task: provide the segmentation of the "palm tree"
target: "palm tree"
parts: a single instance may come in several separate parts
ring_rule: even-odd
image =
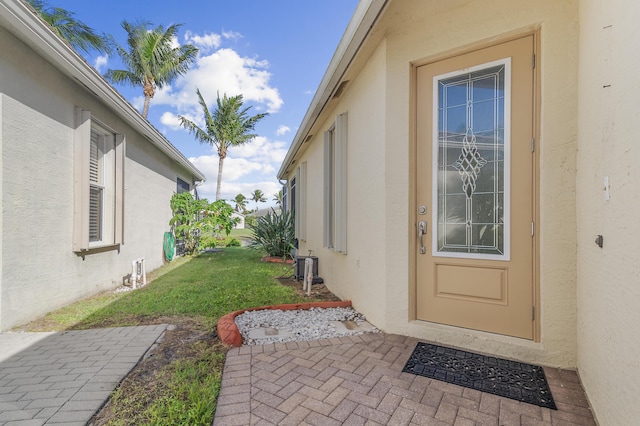
[[[283,191],[281,188],[275,195],[274,193],[273,201],[275,201],[277,206],[281,207],[282,209],[283,199]]]
[[[177,77],[186,73],[197,57],[198,49],[190,44],[174,47],[173,43],[181,24],[173,24],[165,30],[162,26],[149,30],[149,22],[143,22],[132,24],[123,20],[122,26],[128,34],[128,51],[120,46],[116,46],[116,50],[123,62],[126,69],[120,70],[108,70],[104,76],[111,82],[129,84],[134,87],[142,86],[145,99],[142,116],[147,117],[150,101],[154,96],[156,88],[162,88],[165,84],[169,84]]]
[[[242,194],[237,194],[235,198],[234,197],[235,207],[235,211],[238,212],[242,211],[243,215],[246,212],[246,208],[248,201],[246,197]]]
[[[221,100],[218,92],[216,110],[211,114],[199,89],[196,92],[204,115],[205,129],[200,128],[197,124],[183,116],[179,116],[181,125],[191,133],[202,143],[208,143],[216,148],[219,158],[219,163],[217,179],[216,200],[220,199],[221,180],[224,160],[227,155],[228,148],[232,146],[238,146],[249,142],[258,135],[248,133],[253,130],[258,121],[269,114],[263,113],[249,116],[248,112],[251,107],[242,108],[243,104],[243,95],[228,97],[225,93]]]
[[[266,197],[265,199],[264,194],[260,189],[256,189],[251,195],[251,200],[256,202],[256,212],[258,209],[258,203],[262,203],[266,202]]]
[[[74,49],[88,53],[93,49],[101,53],[110,53],[113,42],[111,36],[96,34],[93,29],[81,21],[74,18],[74,13],[58,7],[48,6],[47,2],[43,0],[27,0],[28,2],[44,21],[48,23],[51,27],[58,35],[69,43]]]

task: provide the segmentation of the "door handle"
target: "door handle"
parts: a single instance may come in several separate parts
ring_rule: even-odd
[[[419,221],[418,224],[418,234],[420,246],[419,248],[420,252],[420,254],[424,254],[426,253],[426,249],[424,245],[423,238],[423,237],[427,232],[427,225],[426,221]]]

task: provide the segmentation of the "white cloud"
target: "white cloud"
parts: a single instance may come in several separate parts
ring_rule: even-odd
[[[268,61],[260,61],[253,58],[241,57],[234,49],[222,48],[208,55],[200,55],[197,60],[186,75],[179,77],[171,87],[167,86],[157,91],[152,101],[154,105],[169,105],[177,108],[179,113],[191,109],[200,110],[195,89],[199,88],[208,105],[214,105],[218,93],[234,96],[242,93],[244,102],[252,102],[258,110],[265,110],[269,112],[276,112],[281,108],[283,101],[278,90],[270,85],[271,74],[267,71]]]
[[[98,56],[95,60],[94,64],[94,68],[99,72],[102,73],[104,70],[108,62],[108,55],[101,55],[103,56]]]
[[[131,103],[134,107],[136,109],[141,112],[144,104],[144,96],[135,96],[131,101]],[[151,101],[150,107],[153,107],[153,98]]]
[[[265,208],[276,204],[271,200],[277,192],[282,189],[281,185],[275,181],[238,182],[223,182],[221,188],[221,199],[225,199],[233,205],[233,200],[237,194],[242,194],[249,198],[251,193],[259,188],[265,195],[268,203],[260,203],[260,208]],[[200,197],[211,201],[215,201],[216,186],[216,182],[207,181],[202,185],[197,188]],[[253,210],[256,206],[255,202],[249,201],[247,207]]]
[[[288,126],[284,125],[280,125],[277,130],[276,133],[276,135],[281,136],[286,134],[290,132],[291,130]]]
[[[265,169],[265,165],[245,159],[241,158],[226,157],[223,164],[222,182],[232,182],[244,177],[254,172],[260,172]],[[189,159],[194,165],[204,173],[208,181],[217,181],[218,163],[219,159],[217,154],[210,154]]]
[[[240,193],[247,195],[256,189],[261,189],[271,199],[273,194],[280,190],[281,186],[275,177],[276,170],[286,153],[285,142],[271,141],[263,137],[257,137],[253,142],[239,147],[233,147],[228,151],[228,155],[224,161],[221,188],[222,198],[229,199]],[[218,166],[218,157],[216,153],[189,158],[195,166],[205,174],[206,182],[197,189],[201,196],[210,200],[215,200]]]
[[[241,33],[232,31],[224,31],[223,30],[222,35],[225,39],[236,40],[238,40],[242,38],[243,36]]]
[[[233,199],[237,194],[241,193],[250,199],[250,194],[257,189],[259,189],[264,193],[268,203],[260,203],[260,209],[275,204],[272,200],[273,196],[283,187],[276,181],[258,181],[256,182],[238,182],[227,185],[223,182],[221,190],[222,195],[221,198],[229,200]],[[248,208],[254,209],[256,205],[254,201],[249,201]],[[203,197],[211,200],[215,200],[215,184],[214,186],[213,197]]]
[[[179,116],[185,116],[202,128],[204,124],[202,109],[198,102],[196,88],[200,90],[209,108],[215,108],[218,94],[232,96],[241,94],[246,106],[252,106],[251,115],[261,112],[278,112],[283,105],[283,101],[277,88],[272,85],[268,61],[257,57],[242,56],[233,49],[222,45],[227,40],[237,40],[243,35],[229,31],[218,34],[211,33],[197,34],[188,31],[182,41],[192,43],[201,49],[196,60],[185,75],[179,77],[169,85],[157,90],[150,106],[159,116],[158,124],[165,133],[171,130],[187,131],[179,125]],[[247,195],[256,189],[262,190],[270,200],[282,188],[275,175],[287,152],[287,143],[260,136],[244,146],[231,148],[223,164],[222,189],[222,198],[231,199],[239,193]],[[190,159],[193,164],[206,175],[206,182],[197,188],[201,196],[210,200],[215,200],[218,165],[218,155],[211,149],[204,154]],[[136,96],[130,101],[140,111],[144,102],[143,96]],[[291,131],[287,126],[280,126],[276,133],[280,137]]]
[[[180,46],[179,40],[178,40],[177,36],[173,36],[172,38],[171,36],[171,44],[170,44],[173,49],[179,48]]]
[[[164,112],[160,118],[160,122],[165,126],[173,130],[176,130],[181,128],[180,124],[180,120],[178,116],[177,115],[167,111],[168,112]]]
[[[206,51],[220,47],[222,40],[222,36],[218,34],[212,33],[200,35],[187,31],[184,37],[185,41],[194,45],[200,49]]]
[[[240,158],[245,158],[265,164],[278,165],[283,161],[286,155],[287,149],[285,142],[277,141],[269,141],[266,137],[258,136],[252,141],[246,144],[234,147],[230,147],[228,151],[230,155]]]

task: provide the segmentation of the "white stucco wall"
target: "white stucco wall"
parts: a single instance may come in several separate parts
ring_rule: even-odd
[[[133,258],[145,257],[148,272],[162,265],[163,232],[170,230],[168,223],[171,215],[169,201],[176,188],[176,175],[190,182],[191,176],[115,115],[92,94],[57,71],[9,33],[0,27],[0,121],[1,162],[2,238],[0,296],[0,330],[5,330],[80,298],[119,285],[130,271]],[[124,223],[124,244],[119,249],[87,254],[84,259],[72,251],[74,179],[73,165],[74,106],[81,106],[114,131],[126,135]]]
[[[640,207],[640,147],[637,136],[640,113],[640,60],[637,50],[640,37],[640,9],[636,0],[580,0],[580,93],[577,190],[578,244],[578,369],[591,403],[602,425],[638,425],[640,406],[637,402],[640,389],[640,267],[637,244],[640,239],[640,223],[637,218]],[[610,200],[606,201],[602,183],[608,175],[610,183]],[[602,250],[593,242],[599,233],[605,238]]]
[[[302,244],[300,253],[306,255],[309,248],[320,258],[320,273],[331,290],[341,297],[353,300],[355,307],[385,331],[410,335],[446,344],[547,365],[576,368],[576,264],[575,177],[577,102],[578,4],[576,0],[538,0],[527,4],[506,0],[461,0],[446,2],[405,0],[392,2],[376,29],[385,33],[383,39],[357,76],[349,75],[351,82],[338,101],[329,105],[330,117],[314,129],[314,138],[299,160],[309,162],[308,242]],[[413,254],[409,236],[415,231],[409,210],[412,194],[411,156],[412,64],[482,43],[539,30],[541,49],[538,60],[541,77],[540,139],[536,142],[540,161],[540,222],[536,227],[540,240],[540,341],[532,341],[410,320],[410,258]],[[337,255],[322,248],[322,131],[328,129],[335,114],[349,112],[348,255]]]

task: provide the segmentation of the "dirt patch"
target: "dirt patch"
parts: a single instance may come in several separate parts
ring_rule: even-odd
[[[262,263],[263,262],[275,263],[288,264],[290,265],[294,263],[294,259],[289,258],[285,258],[269,256],[265,256],[260,259]]]
[[[325,284],[313,284],[311,287],[311,298],[321,301],[340,301],[341,299],[336,296],[327,288]],[[302,286],[303,282],[295,280],[293,277],[278,277],[277,281],[286,286],[294,289],[298,295],[306,297],[306,292],[302,290]]]
[[[136,413],[141,412],[158,398],[165,394],[164,371],[177,361],[206,359],[212,353],[226,354],[228,347],[219,341],[215,327],[213,331],[202,322],[191,318],[169,317],[145,319],[141,319],[140,324],[157,324],[166,323],[174,325],[167,330],[158,345],[150,350],[144,358],[124,379],[117,390],[88,424],[96,426],[108,425],[115,421],[119,424],[137,424],[140,419],[136,417]],[[218,367],[221,372],[225,357],[221,357],[223,363]],[[118,404],[114,403],[114,398],[119,399]]]
[[[137,325],[166,324],[173,325],[172,329],[167,331],[159,343],[127,376],[116,391],[101,410],[95,415],[90,424],[96,426],[108,425],[114,422],[120,424],[139,424],[135,412],[140,412],[163,394],[167,385],[163,382],[164,372],[174,363],[179,361],[204,359],[210,353],[226,354],[229,347],[220,342],[216,328],[207,323],[206,319],[167,316],[159,317],[139,316],[135,318],[126,318],[126,322]],[[341,301],[323,284],[312,284],[311,299],[317,301]],[[306,297],[302,289],[302,282],[298,282],[292,277],[278,277],[278,282],[295,290],[298,295]],[[125,399],[126,402],[113,403],[114,398]],[[224,363],[223,357],[218,371],[222,371]],[[105,323],[100,326],[112,326]]]

